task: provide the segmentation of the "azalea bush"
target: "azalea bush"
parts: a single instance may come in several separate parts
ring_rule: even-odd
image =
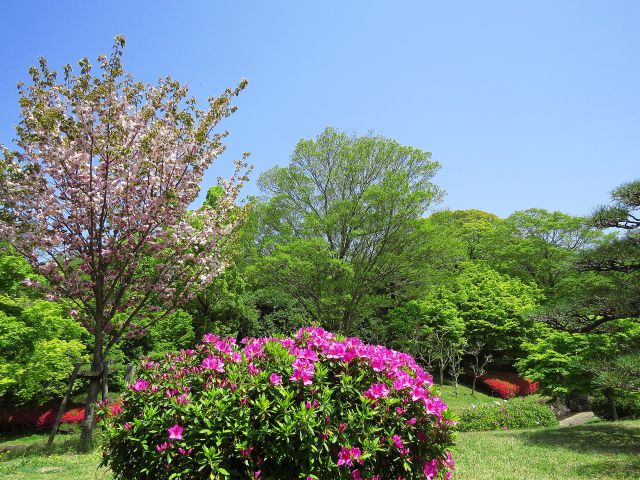
[[[531,400],[519,399],[515,399],[508,401],[498,401],[488,404],[479,405],[464,411],[460,416],[459,430],[464,431],[476,431],[503,430],[546,427],[557,427],[559,422],[549,407]]]
[[[287,479],[449,479],[454,463],[447,449],[451,444],[453,418],[437,394],[431,376],[420,367],[411,356],[379,346],[368,345],[356,338],[341,338],[319,328],[303,328],[292,338],[257,338],[239,342],[207,334],[195,349],[168,354],[159,362],[143,359],[142,374],[128,389],[119,408],[101,407],[104,461],[118,479],[213,478]]]
[[[537,382],[523,378],[512,372],[492,372],[478,377],[477,377],[481,384],[485,385],[495,394],[501,398],[505,399],[512,398],[516,396],[525,396],[539,392],[540,384]]]

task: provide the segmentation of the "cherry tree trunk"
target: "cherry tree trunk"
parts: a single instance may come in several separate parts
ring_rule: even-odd
[[[101,322],[96,322],[96,332],[94,350],[89,381],[88,393],[85,405],[85,415],[83,420],[79,446],[79,450],[83,452],[89,451],[92,447],[92,438],[95,421],[95,409],[100,388],[103,365],[103,332],[98,329]]]

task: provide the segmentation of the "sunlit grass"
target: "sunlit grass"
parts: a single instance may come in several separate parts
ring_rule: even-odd
[[[533,430],[486,432],[470,432],[459,435],[453,453],[458,465],[456,478],[462,480],[522,480],[636,479],[640,479],[640,421],[603,422],[572,427]]]
[[[106,469],[99,468],[100,454],[98,450],[85,454],[77,454],[78,434],[57,436],[54,445],[50,450],[46,448],[48,434],[32,434],[20,436],[0,437],[0,449],[22,445],[27,448],[0,452],[0,478],[15,480],[47,479],[66,480],[81,480],[112,479],[111,473]]]

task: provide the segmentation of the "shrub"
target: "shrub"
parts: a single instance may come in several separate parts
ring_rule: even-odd
[[[618,394],[615,399],[616,403],[616,408],[619,419],[636,419],[640,418],[640,394],[623,392]],[[595,415],[604,419],[611,420],[611,413],[608,400],[600,392],[591,399],[591,407]]]
[[[58,406],[47,406],[38,408],[25,408],[13,411],[8,411],[0,413],[0,433],[16,432],[35,431],[50,429],[53,425],[56,416],[58,411]],[[81,423],[84,417],[84,407],[73,407],[64,413],[61,420],[61,424],[77,424]]]
[[[446,448],[451,444],[451,426],[455,423],[433,386],[431,376],[419,367],[411,356],[378,346],[366,345],[356,338],[341,339],[319,328],[304,328],[292,338],[261,338],[244,341],[242,348],[232,340],[207,334],[195,349],[169,354],[160,363],[143,359],[142,374],[124,395],[121,408],[112,415],[102,406],[104,462],[118,479],[213,478],[330,479],[450,478],[453,462]]]
[[[505,399],[512,398],[518,395],[524,396],[536,393],[539,389],[539,382],[535,382],[521,377],[514,373],[510,372],[493,372],[479,377],[480,382],[501,398]]]
[[[557,419],[551,410],[545,405],[529,400],[512,400],[481,405],[464,411],[460,416],[459,431],[479,431],[544,427],[551,427],[559,425]]]

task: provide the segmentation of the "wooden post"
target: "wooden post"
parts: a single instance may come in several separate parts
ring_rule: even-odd
[[[125,383],[130,383],[132,379],[135,374],[135,365],[132,364],[127,366],[125,374]]]
[[[105,362],[103,362],[102,379],[102,399],[103,401],[107,401],[108,397],[108,364],[105,360]]]
[[[47,446],[48,448],[52,446],[53,442],[63,415],[74,384],[80,368],[81,364],[77,363],[74,368],[69,380],[68,387],[65,395],[62,400],[57,414],[50,434],[48,439]]]

